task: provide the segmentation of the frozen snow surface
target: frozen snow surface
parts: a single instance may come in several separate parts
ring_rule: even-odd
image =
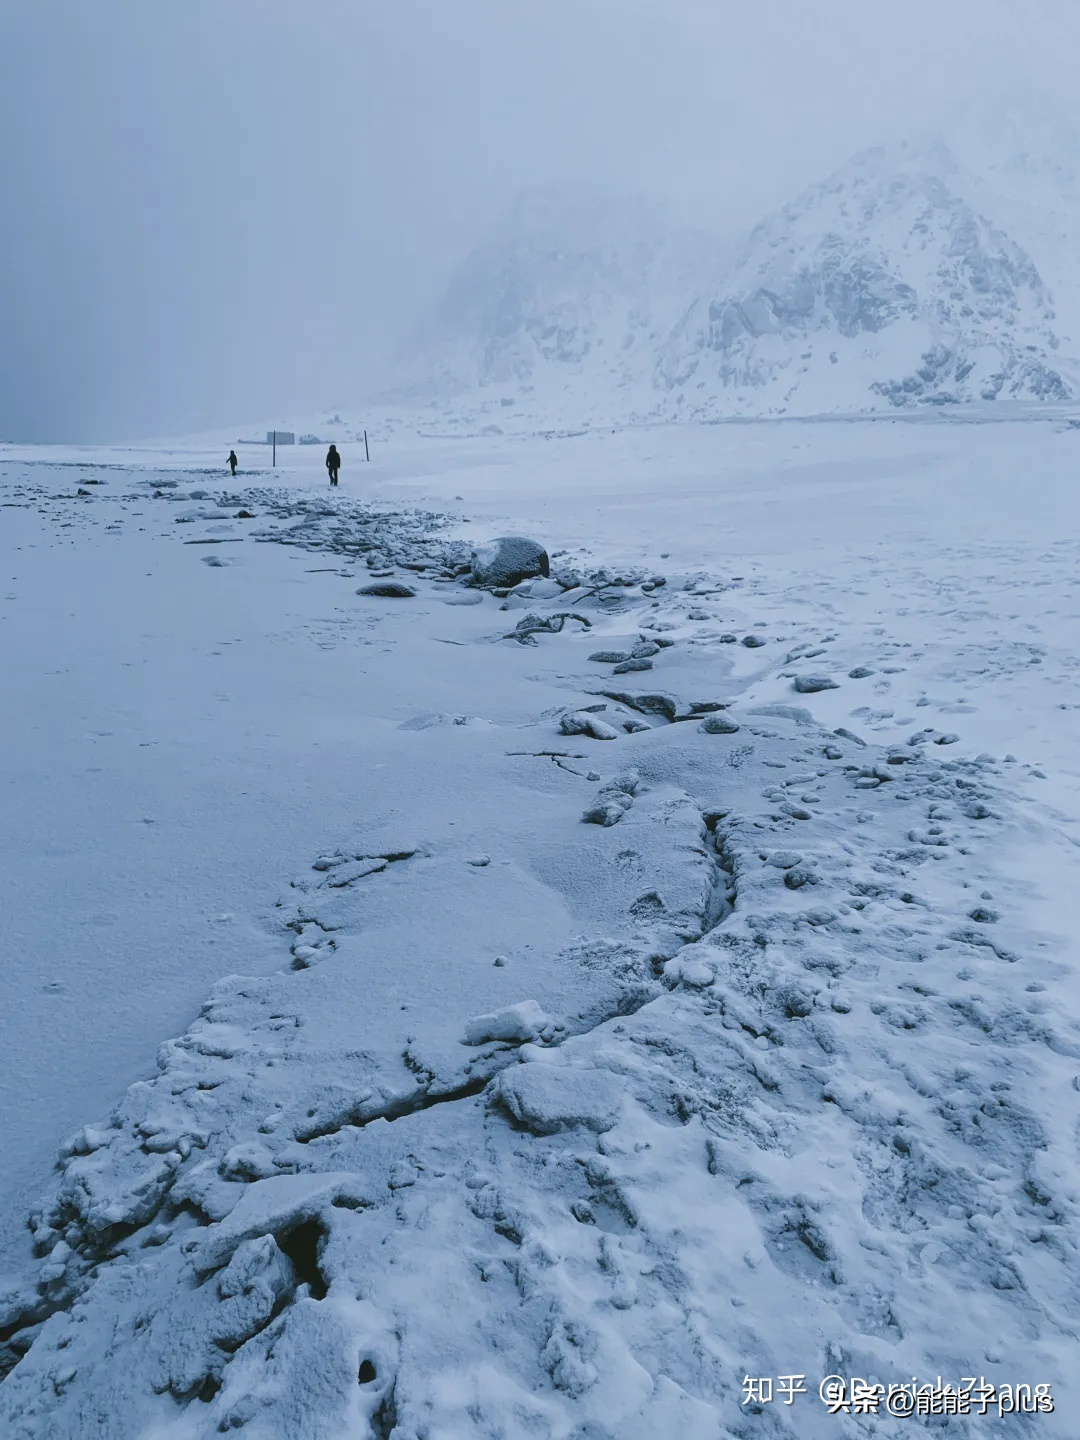
[[[304,1440],[635,1440],[639,1437],[1075,1436],[1077,1407],[1080,1012],[1076,934],[1080,784],[1076,747],[1080,433],[1059,418],[962,425],[934,419],[661,427],[579,436],[431,441],[372,428],[372,460],[343,438],[342,492],[329,492],[314,446],[271,475],[263,451],[241,446],[242,475],[223,479],[219,443],[115,452],[0,450],[4,565],[4,912],[13,928],[0,1015],[6,1167],[0,1433],[12,1440]],[[955,1413],[895,1418],[881,1402],[829,1413],[817,1387],[830,1374],[874,1386],[953,1386]],[[543,545],[551,573],[494,591],[476,586],[473,551],[509,534]],[[1032,1414],[1018,1385],[1049,1387],[1055,1409]]]

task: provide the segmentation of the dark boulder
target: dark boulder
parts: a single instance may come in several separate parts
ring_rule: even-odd
[[[471,561],[471,580],[473,584],[489,588],[512,587],[527,579],[539,576],[549,577],[550,563],[546,550],[536,542],[520,536],[499,537],[473,551]]]

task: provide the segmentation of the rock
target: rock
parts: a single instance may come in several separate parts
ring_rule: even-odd
[[[655,644],[659,649],[668,648],[674,646],[676,642],[672,638],[658,634],[652,635],[647,635],[641,632],[640,637],[641,643]]]
[[[722,712],[707,714],[698,727],[699,733],[710,734],[733,734],[739,730],[739,724]]]
[[[718,637],[719,643],[730,644],[737,643],[738,639],[737,635],[731,632],[724,632]]]
[[[361,587],[355,592],[359,595],[386,598],[414,598],[417,592],[411,587],[400,582],[388,581],[381,581]]]
[[[599,799],[583,811],[581,819],[585,823],[591,823],[609,827],[621,821],[626,809],[630,808],[628,804],[624,806],[610,797],[603,799]]]
[[[946,733],[935,738],[934,743],[938,745],[946,745],[956,743],[960,738],[958,734],[954,733]]]
[[[581,711],[564,714],[560,722],[559,730],[561,734],[568,736],[587,735],[599,740],[612,740],[619,737],[619,731],[596,715]]]
[[[767,643],[763,637],[751,634],[742,637],[741,643],[748,648],[759,648]]]
[[[615,665],[613,673],[620,674],[632,672],[647,671],[652,669],[652,660],[645,658],[631,658]]]
[[[582,815],[582,822],[610,826],[619,822],[632,805],[634,794],[640,782],[639,772],[631,770],[620,774],[600,789],[593,804],[586,808]]]
[[[691,701],[688,705],[688,712],[692,715],[703,715],[722,710],[727,708],[727,702],[711,701]]]
[[[520,536],[499,537],[473,551],[471,559],[471,577],[474,584],[486,587],[512,587],[524,580],[540,576],[547,578],[550,573],[550,562],[546,550],[536,542]]]
[[[635,645],[631,651],[629,658],[636,659],[648,659],[660,653],[660,646],[652,641],[642,641]]]
[[[780,869],[788,869],[799,865],[802,860],[802,856],[796,852],[779,851],[770,853],[765,863]]]
[[[527,581],[514,588],[513,594],[536,600],[560,598],[564,592],[564,587],[556,578],[538,578],[531,581]]]
[[[550,1023],[549,1018],[535,1000],[526,1000],[491,1013],[477,1016],[466,1023],[462,1042],[467,1045],[478,1045],[494,1041],[511,1042],[524,1042],[533,1040]]]
[[[834,688],[839,688],[837,682],[822,674],[810,674],[795,677],[793,681],[793,688],[800,693],[815,693]]]
[[[481,855],[469,859],[467,863],[474,867],[481,868],[490,865],[490,857],[486,855]]]
[[[632,658],[630,652],[615,650],[603,650],[592,653],[588,658],[590,663],[615,664],[621,664]]]
[[[602,691],[604,697],[641,713],[662,715],[669,720],[674,720],[677,712],[677,703],[674,697],[661,693],[632,694],[620,691]]]
[[[848,677],[852,679],[858,679],[870,677],[875,673],[872,669],[864,666],[858,666],[848,672]]]
[[[867,742],[853,732],[844,727],[837,727],[833,733],[841,738],[846,739],[859,746],[865,748]]]
[[[579,1126],[601,1134],[618,1123],[627,1086],[626,1078],[601,1069],[534,1063],[513,1066],[500,1072],[489,1092],[492,1102],[503,1106],[517,1122],[536,1134],[552,1134]]]

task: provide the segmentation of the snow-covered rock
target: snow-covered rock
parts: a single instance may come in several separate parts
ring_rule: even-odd
[[[487,587],[508,588],[535,577],[548,577],[550,570],[549,557],[544,547],[537,542],[522,536],[507,536],[494,539],[487,544],[478,547],[473,551],[471,561],[471,577],[474,584]]]
[[[487,1014],[476,1016],[466,1024],[462,1041],[467,1045],[480,1045],[492,1041],[515,1042],[532,1041],[550,1023],[548,1017],[535,1000],[526,1000]]]
[[[1073,393],[1070,381],[1059,370],[1051,293],[1027,253],[903,148],[880,148],[864,153],[761,223],[750,236],[740,261],[720,288],[695,300],[661,352],[656,375],[683,415],[818,413],[996,400],[1063,401]]]

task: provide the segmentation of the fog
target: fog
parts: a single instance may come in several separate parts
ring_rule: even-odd
[[[0,9],[0,439],[71,441],[170,434],[360,403],[435,300],[449,272],[523,187],[538,184],[637,192],[670,208],[675,218],[726,233],[743,228],[858,148],[922,127],[960,95],[989,86],[1025,86],[1070,99],[1080,50],[1080,18],[1051,0],[909,0],[903,8],[850,0],[711,0],[311,0],[190,0],[167,6],[140,0],[34,0]]]

